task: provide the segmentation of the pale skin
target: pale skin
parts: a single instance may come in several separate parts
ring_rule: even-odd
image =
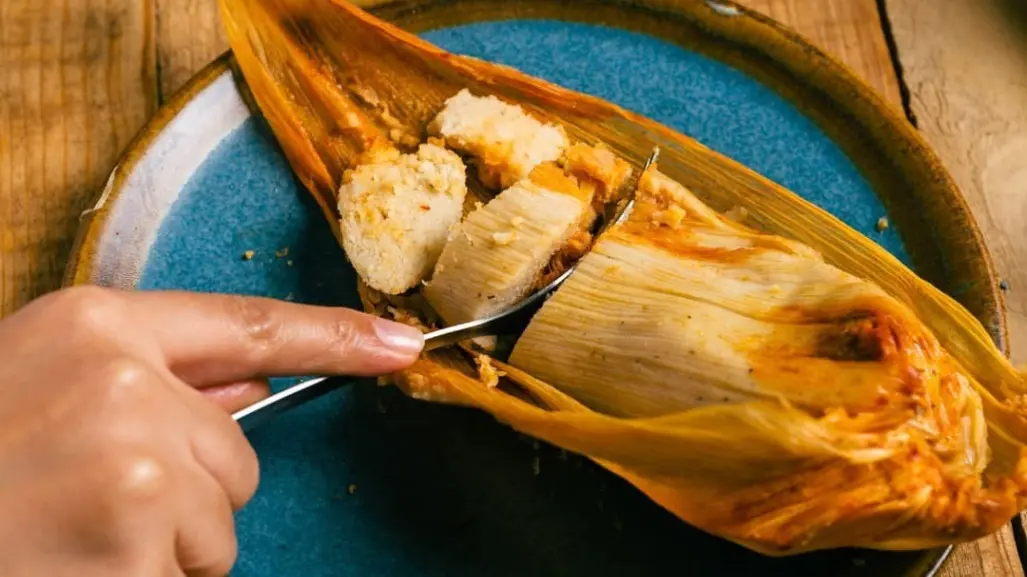
[[[347,309],[315,307],[264,299],[185,293],[125,292],[94,288],[77,288],[46,295],[0,323],[0,575],[7,577],[172,577],[224,577],[238,554],[232,514],[253,497],[259,478],[257,457],[230,413],[268,395],[267,376],[309,374],[381,375],[411,365],[424,345],[420,331]]]

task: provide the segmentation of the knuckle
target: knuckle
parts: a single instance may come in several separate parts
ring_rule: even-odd
[[[360,347],[364,334],[357,322],[353,319],[348,317],[335,318],[330,324],[326,349],[335,352],[355,349]]]
[[[51,303],[55,314],[59,315],[64,324],[73,330],[84,330],[92,332],[104,332],[120,314],[119,300],[112,290],[93,286],[81,286],[63,290],[53,295]]]
[[[130,357],[119,357],[109,361],[98,371],[97,382],[103,388],[105,401],[116,403],[135,403],[140,395],[145,393],[148,388],[148,384],[151,379],[151,369],[146,363]]]
[[[134,449],[108,450],[98,460],[97,467],[99,475],[101,496],[95,501],[104,511],[103,515],[112,527],[123,527],[131,525],[130,521],[148,513],[168,492],[171,486],[170,472],[163,462],[148,451]]]
[[[160,460],[144,452],[128,453],[112,459],[110,473],[112,474],[115,488],[120,498],[128,502],[139,504],[151,502],[165,493],[169,486],[169,472]]]
[[[280,338],[282,331],[282,325],[279,318],[274,314],[265,300],[238,296],[233,296],[230,300],[231,314],[247,340],[253,346],[263,349],[274,346]]]

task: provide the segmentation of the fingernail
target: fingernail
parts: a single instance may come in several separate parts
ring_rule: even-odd
[[[383,319],[375,319],[372,324],[378,339],[388,348],[403,354],[418,354],[424,346],[424,334],[417,328]]]

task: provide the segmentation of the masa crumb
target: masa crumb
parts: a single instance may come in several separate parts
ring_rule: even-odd
[[[352,483],[347,486],[347,493],[352,496],[356,493],[357,489],[357,485]]]
[[[396,322],[417,328],[423,332],[428,332],[428,328],[417,314],[410,310],[403,308],[388,306],[386,310],[392,316],[392,320]]]
[[[684,209],[677,205],[671,205],[665,210],[657,210],[652,213],[652,223],[657,226],[664,225],[673,228],[678,228],[687,217],[687,213]]]
[[[532,463],[532,470],[534,475],[537,476],[540,474],[540,459],[538,456],[534,456]]]
[[[252,260],[256,252],[252,250],[248,250],[243,253],[242,258],[243,260],[248,261]]]
[[[289,251],[290,251],[289,247],[285,247],[275,252],[277,253],[275,253],[276,258],[282,258],[289,255]]]
[[[878,220],[875,226],[877,232],[883,232],[889,228],[889,222],[886,217],[882,217],[878,219]]]
[[[478,369],[479,379],[489,388],[494,388],[498,386],[500,378],[506,374],[498,370],[491,364],[491,358],[486,355],[476,355],[475,360]]]

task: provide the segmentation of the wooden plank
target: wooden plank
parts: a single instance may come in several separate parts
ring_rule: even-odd
[[[229,48],[219,17],[217,0],[155,0],[157,9],[157,54],[160,73],[159,84],[162,100],[166,100],[198,71]]]
[[[968,3],[960,0],[936,0],[929,5],[915,0],[889,0],[888,10],[898,51],[910,93],[910,107],[919,127],[940,155],[967,198],[1001,276],[1010,286],[1006,294],[1013,362],[1027,364],[1027,243],[1023,242],[1027,218],[1027,57],[1026,16],[1015,17],[1014,2],[995,0]]]
[[[937,577],[1020,577],[1025,574],[1013,538],[1011,525],[1006,525],[1002,530],[991,536],[980,539],[974,542],[962,545],[956,547]]]
[[[1012,360],[1018,364],[1027,363],[1027,243],[1023,242],[1027,221],[1027,64],[1027,13],[1022,4],[1008,0],[965,2],[958,0],[935,0],[928,6],[916,0],[888,0],[888,16],[909,91],[909,106],[918,126],[937,151],[963,191],[986,240],[1000,277],[1009,285],[1006,295]]]
[[[156,105],[152,41],[152,14],[148,3],[93,0],[3,0],[0,4],[0,316],[8,314],[38,295],[59,286],[79,215],[104,182],[118,154],[152,112]]]
[[[897,109],[902,109],[902,101],[893,63],[881,24],[880,14],[875,0],[735,0],[740,4],[770,17],[790,27],[827,53],[842,61]]]

